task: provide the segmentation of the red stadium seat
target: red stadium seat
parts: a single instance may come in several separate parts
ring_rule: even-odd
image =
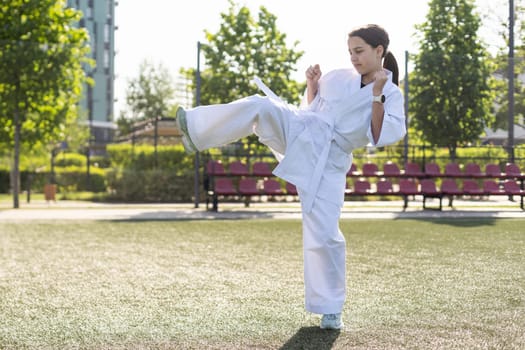
[[[253,164],[252,171],[252,175],[256,176],[267,177],[273,176],[271,168],[269,163],[265,162],[256,162]]]
[[[292,195],[298,195],[298,193],[295,185],[292,184],[288,182],[286,182],[285,186],[286,192],[287,194]]]
[[[350,168],[347,173],[347,177],[356,176],[360,175],[359,174],[358,169],[357,171],[357,166],[353,163],[352,163]]]
[[[351,193],[358,195],[362,195],[369,194],[371,191],[371,186],[369,181],[365,180],[356,180],[355,182],[354,180],[354,185],[352,190]]]
[[[425,173],[427,176],[434,177],[440,177],[442,174],[439,165],[436,163],[426,163],[425,166]]]
[[[383,176],[388,177],[400,177],[401,175],[401,171],[397,164],[389,161],[383,165]]]
[[[464,175],[458,163],[450,162],[452,163],[449,163],[445,166],[444,175],[448,177],[463,177]]]
[[[244,178],[239,180],[239,193],[245,196],[261,195],[259,194],[261,194],[258,188],[257,187],[257,183],[255,179],[251,178]]]
[[[362,176],[369,177],[373,177],[378,175],[379,171],[377,164],[373,163],[364,163],[362,169]]]
[[[449,204],[450,208],[452,205],[454,195],[455,196],[459,196],[463,194],[463,191],[458,187],[455,179],[443,179],[442,183],[441,184],[441,192],[445,195],[449,197]]]
[[[237,195],[238,193],[233,184],[232,180],[229,178],[219,178],[215,180],[214,189],[214,193],[217,195]]]
[[[443,195],[442,193],[438,188],[434,180],[432,179],[422,179],[420,183],[421,191],[421,193],[423,197],[423,209],[426,209],[426,199],[429,198],[438,198],[439,200],[439,210],[443,209],[442,208],[442,199]]]
[[[497,182],[494,180],[489,179],[483,181],[483,192],[488,195],[498,195],[505,194],[503,189],[501,189]]]
[[[399,189],[398,193],[402,195],[404,199],[404,204],[403,209],[406,209],[408,205],[408,197],[417,195],[421,193],[418,189],[417,183],[414,180],[410,179],[401,179],[399,182]]]
[[[230,175],[237,176],[247,176],[250,174],[248,168],[245,164],[240,161],[235,161],[231,163],[230,162],[229,169]]]
[[[385,179],[378,182],[377,181],[376,188],[376,194],[381,195],[389,195],[394,193],[392,181]]]
[[[426,174],[421,170],[421,168],[418,163],[408,162],[405,165],[404,172],[404,176],[407,177],[412,177],[419,178],[417,177],[422,177]]]
[[[263,194],[270,195],[283,195],[284,191],[282,190],[280,182],[274,179],[265,179],[263,183]]]
[[[479,196],[483,195],[484,192],[482,188],[480,188],[476,180],[470,179],[465,179],[463,182],[462,189],[463,187],[463,193],[472,196]]]
[[[522,176],[523,176],[518,165],[514,163],[507,163],[505,167],[505,176],[508,178],[518,178]]]
[[[477,163],[466,163],[464,172],[465,176],[475,178],[481,178],[486,176],[486,174],[482,172],[482,171],[480,167]]]
[[[490,163],[486,165],[485,169],[485,173],[487,177],[500,178],[503,176],[500,166],[497,164]]]
[[[221,161],[211,160],[207,162],[207,165],[206,170],[208,175],[213,176],[223,176],[227,175],[227,174],[223,165]]]
[[[504,182],[503,186],[505,194],[507,194],[511,196],[520,196],[521,198],[521,202],[520,206],[522,210],[525,210],[524,206],[524,202],[525,190],[520,188],[520,186],[516,180],[513,180],[509,179]]]

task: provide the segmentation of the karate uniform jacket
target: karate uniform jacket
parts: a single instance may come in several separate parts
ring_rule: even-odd
[[[374,143],[371,131],[371,120],[373,95],[372,91],[373,83],[361,88],[361,75],[352,69],[340,69],[329,72],[320,78],[317,95],[309,105],[302,104],[299,116],[291,121],[285,149],[273,150],[280,162],[273,172],[277,176],[295,185],[299,190],[303,207],[309,213],[317,196],[343,207],[346,184],[346,175],[352,163],[352,150],[365,146],[370,143],[377,147],[395,143],[405,135],[406,131],[402,92],[392,81],[392,73],[387,71],[389,78],[382,91],[386,98],[384,105],[384,118],[380,136],[377,143]]]

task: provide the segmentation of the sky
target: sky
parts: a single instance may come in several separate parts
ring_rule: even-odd
[[[336,68],[348,67],[350,64],[346,41],[348,32],[353,28],[362,24],[375,23],[384,27],[390,35],[390,49],[397,58],[400,69],[400,77],[404,76],[405,64],[405,52],[414,53],[417,49],[415,25],[425,21],[428,10],[428,0],[327,0],[321,1],[299,0],[233,0],[236,4],[246,6],[250,9],[252,16],[256,17],[260,6],[264,6],[268,11],[277,16],[277,28],[287,35],[289,46],[295,41],[299,41],[297,48],[305,52],[298,64],[294,78],[298,80],[303,79],[305,69],[311,64],[320,63],[323,73]],[[197,42],[205,42],[204,30],[214,33],[219,29],[221,21],[220,14],[227,12],[230,6],[228,0],[192,0],[188,1],[176,0],[121,0],[115,10],[115,23],[118,28],[115,34],[115,45],[117,53],[115,59],[115,96],[117,100],[115,107],[115,115],[117,119],[125,105],[126,88],[130,79],[138,77],[140,63],[145,60],[166,66],[175,80],[180,68],[196,67],[197,57]],[[491,36],[495,34],[494,14],[498,12],[501,19],[505,19],[508,14],[507,0],[475,0],[480,15],[489,16],[483,29],[486,41],[495,42]]]

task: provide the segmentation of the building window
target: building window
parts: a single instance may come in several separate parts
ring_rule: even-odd
[[[109,69],[110,65],[110,57],[109,50],[104,50],[104,67],[105,69]]]
[[[104,26],[104,42],[110,42],[110,37],[111,35],[110,30],[110,26],[107,22]]]

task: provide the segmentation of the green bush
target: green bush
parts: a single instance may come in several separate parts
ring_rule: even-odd
[[[81,167],[85,167],[87,162],[86,156],[81,154],[75,153],[60,153],[55,157],[54,162],[54,166],[57,167],[68,167],[72,166]]]
[[[192,200],[193,192],[193,184],[194,180],[192,172],[187,172],[182,176],[173,171],[161,170],[115,170],[108,173],[108,182],[110,193],[110,198],[116,201],[137,202],[187,202]]]
[[[69,192],[74,191],[81,191],[104,192],[107,188],[105,171],[106,170],[94,167],[90,167],[89,182],[86,168],[82,167],[70,166],[71,167],[60,168],[56,168],[55,171],[56,182],[58,186],[58,192],[65,191]]]

